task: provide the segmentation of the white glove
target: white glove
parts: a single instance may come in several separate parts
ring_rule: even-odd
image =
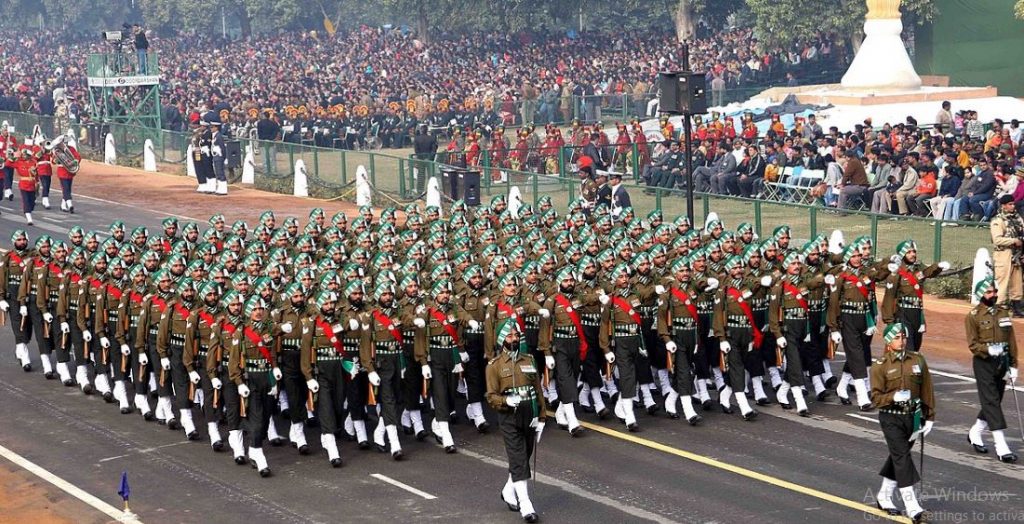
[[[61,333],[66,334],[70,332],[70,327],[68,323],[63,321],[60,325],[60,329]]]
[[[549,310],[544,308],[539,308],[538,313],[541,317],[545,318],[549,318],[550,316],[550,312]]]
[[[988,351],[989,355],[993,357],[997,357],[1002,355],[1004,351],[1002,345],[994,344],[988,344]]]
[[[842,341],[842,337],[841,333],[837,331],[833,331],[830,336],[831,336],[832,341],[836,344],[838,344]]]
[[[945,271],[949,270],[951,266],[949,262],[945,261],[942,261],[937,264],[939,268],[941,271]]]
[[[452,373],[461,373],[465,370],[464,369],[461,362],[455,364],[455,366],[453,366]]]
[[[648,354],[647,350],[645,348],[641,348],[638,350],[638,354],[642,357],[647,358]]]
[[[162,369],[166,370],[170,370],[171,368],[171,363],[168,357],[162,357],[160,361]]]
[[[600,294],[599,296],[599,300],[602,305],[606,305],[610,302],[610,298],[605,294]]]
[[[51,313],[47,312],[42,315],[44,321],[48,324],[53,322],[53,316]]]
[[[5,311],[3,312],[8,312],[10,307],[8,301],[4,300],[0,300],[0,310]]]
[[[887,269],[888,269],[890,273],[895,273],[899,270],[899,265],[895,263],[890,263],[887,265]]]
[[[919,327],[918,332],[921,333],[925,333],[926,331],[926,324],[923,324]]]
[[[353,318],[349,320],[349,329],[352,330],[357,330],[361,327],[359,321]]]
[[[203,146],[199,149],[201,150],[201,154],[206,155],[210,155],[210,150],[209,146]]]
[[[425,379],[429,379],[428,380],[432,378],[432,373],[429,365],[422,365],[421,368],[422,375]]]
[[[238,394],[243,398],[248,398],[250,394],[250,390],[246,384],[242,384],[238,386],[237,391],[238,389]]]
[[[130,349],[128,345],[126,344],[122,344],[120,348],[121,352],[123,356],[129,356],[130,354]]]
[[[143,366],[145,366],[149,364],[148,355],[144,352],[140,352],[139,355],[139,363]]]
[[[223,385],[222,382],[219,378],[214,378],[212,379],[211,380],[211,384],[214,390],[221,390]]]
[[[666,292],[666,288],[664,286],[660,285],[655,285],[655,290],[656,294],[660,295],[665,293]]]
[[[554,357],[550,355],[546,356],[545,357],[545,364],[548,369],[554,369],[554,368],[556,364]]]
[[[786,348],[788,343],[786,338],[784,337],[778,337],[776,341],[777,346],[782,349]]]
[[[902,258],[899,254],[894,254],[890,256],[890,262],[894,264],[898,264],[902,262]]]
[[[415,318],[413,322],[416,327],[419,328],[424,328],[426,325],[425,320],[421,318]]]
[[[415,314],[417,315],[421,315],[426,312],[426,309],[424,305],[418,305],[415,310]]]
[[[615,357],[614,353],[606,353],[605,356],[606,361],[611,364],[615,362]]]
[[[92,334],[89,330],[85,330],[82,332],[83,340],[86,342],[91,342],[92,338]]]
[[[285,334],[290,334],[293,330],[293,326],[291,322],[286,322],[280,326],[281,331]]]
[[[1009,378],[1011,382],[1015,382],[1018,376],[1018,368],[1014,367],[1010,367],[1008,373]]]
[[[19,314],[24,317],[28,315],[28,313],[27,306],[23,305],[19,307]]]
[[[720,351],[724,353],[728,353],[731,349],[731,344],[727,341],[721,341],[720,344]]]
[[[381,381],[380,377],[378,373],[374,371],[374,372],[369,373],[368,378],[369,382],[374,386],[379,386]]]
[[[306,381],[307,388],[314,394],[319,391],[319,384],[317,380],[314,379],[310,379]]]
[[[279,367],[275,367],[272,369],[272,373],[275,380],[281,380],[283,376],[283,374],[280,368]]]
[[[101,337],[100,342],[101,347],[104,348],[109,348],[110,346],[110,342],[108,338],[106,337]]]
[[[213,156],[222,156],[222,149],[218,146],[213,146],[211,149]]]
[[[903,389],[898,391],[894,393],[893,400],[895,402],[907,402],[911,399],[911,395],[909,390]]]
[[[830,274],[824,277],[824,282],[825,284],[830,286],[834,286],[836,282],[835,276]]]
[[[707,286],[705,290],[706,291],[710,291],[718,288],[719,284],[719,283],[718,279],[714,278],[708,278],[707,281]]]
[[[542,434],[545,427],[545,422],[540,422],[538,421],[535,426],[535,430],[536,440],[539,443]]]
[[[522,399],[518,394],[513,394],[505,396],[505,402],[508,406],[513,408],[517,407],[520,403]]]
[[[194,384],[199,384],[201,379],[199,374],[195,371],[191,371],[190,373],[189,371],[189,377],[190,381]]]
[[[770,287],[772,283],[772,279],[771,276],[765,275],[760,280],[760,284],[764,287]]]
[[[876,327],[872,326],[865,331],[865,335],[869,336],[873,336],[876,332]]]
[[[268,394],[273,397],[277,397],[278,395],[278,385],[275,384],[270,390]]]
[[[925,421],[924,425],[921,431],[921,436],[923,437],[928,435],[931,431],[933,429],[934,423],[933,421]]]
[[[674,341],[670,341],[665,344],[666,349],[669,353],[673,354],[677,351],[677,346]]]
[[[465,363],[469,361],[469,357],[468,352],[459,352],[459,355],[462,362]]]
[[[480,329],[480,324],[478,321],[474,319],[470,319],[468,323],[470,329],[475,331]]]

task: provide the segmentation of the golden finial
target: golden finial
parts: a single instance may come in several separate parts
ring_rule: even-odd
[[[867,0],[867,5],[868,11],[866,19],[900,19],[901,17],[899,8],[902,0]]]

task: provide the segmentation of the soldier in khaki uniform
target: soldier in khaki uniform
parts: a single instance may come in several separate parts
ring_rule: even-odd
[[[90,394],[93,388],[89,382],[87,360],[82,351],[83,347],[82,333],[77,324],[78,311],[86,292],[86,281],[84,277],[88,269],[86,253],[83,248],[75,248],[69,258],[70,263],[64,274],[64,278],[60,286],[60,296],[58,302],[55,322],[59,325],[60,337],[57,350],[59,365],[61,358],[66,358],[65,363],[70,361],[72,350],[76,363],[76,369],[75,380],[84,393]]]
[[[106,279],[107,259],[102,253],[96,253],[91,259],[92,272],[86,277],[85,294],[82,298],[82,304],[79,308],[77,322],[95,370],[95,376],[94,381],[96,390],[102,395],[105,401],[110,402],[113,398],[109,380],[109,350],[104,350],[101,346],[102,341],[95,338],[95,334],[102,329],[101,323],[97,319],[102,319],[103,303],[103,298],[105,294],[104,283]]]
[[[868,385],[868,367],[870,363],[870,342],[876,330],[874,304],[874,281],[871,269],[863,264],[863,253],[856,243],[846,247],[843,254],[844,265],[834,278],[834,288],[831,292],[827,314],[827,324],[831,332],[831,340],[836,345],[843,343],[847,360],[844,369],[843,376],[836,389],[842,404],[849,404],[850,400],[847,391],[848,384],[852,381],[857,394],[857,402],[861,411],[868,411],[872,409]]]
[[[670,417],[674,419],[679,417],[676,408],[677,403],[681,403],[685,416],[690,425],[696,425],[703,419],[695,411],[693,405],[693,396],[696,392],[694,386],[693,357],[696,352],[699,326],[698,322],[699,316],[695,302],[699,286],[693,279],[688,260],[684,257],[673,261],[671,268],[673,276],[668,283],[668,289],[660,296],[657,323],[657,332],[664,342],[668,357],[671,361],[668,367],[672,374],[671,381],[672,386],[665,400],[665,408]]]
[[[174,406],[178,410],[181,426],[188,440],[195,440],[199,437],[193,421],[191,409],[193,399],[190,395],[189,378],[183,359],[186,335],[191,328],[189,322],[195,303],[196,290],[194,281],[189,277],[183,277],[179,282],[177,288],[178,297],[169,303],[166,311],[160,318],[157,337],[157,351],[161,368],[165,374],[165,381],[169,380],[173,384]],[[178,429],[173,412],[167,422],[169,429]]]
[[[131,413],[125,381],[128,377],[130,357],[130,351],[124,351],[117,337],[122,324],[128,319],[125,315],[124,294],[129,285],[126,272],[127,265],[119,256],[110,260],[108,268],[109,276],[103,285],[101,303],[96,310],[96,335],[100,336],[100,351],[106,354],[110,364],[110,373],[114,380],[112,396],[117,400],[122,414]]]
[[[434,404],[435,414],[431,427],[435,437],[444,448],[446,453],[454,453],[456,449],[449,427],[457,383],[457,375],[463,371],[460,355],[463,350],[462,324],[458,319],[457,309],[452,302],[452,291],[450,281],[441,280],[434,283],[430,293],[432,300],[427,305],[426,310],[420,318],[423,325],[417,335],[423,338],[417,343],[416,361],[420,364],[423,377],[430,382],[430,393]]]
[[[624,422],[629,431],[634,432],[640,430],[633,409],[633,400],[637,394],[637,373],[638,357],[646,355],[641,331],[643,323],[638,311],[641,301],[640,297],[632,287],[630,282],[631,272],[628,264],[620,263],[612,271],[610,276],[615,286],[610,298],[610,305],[603,311],[600,338],[600,347],[609,363],[615,363],[619,372],[620,395],[614,410],[617,417]]]
[[[401,321],[393,283],[387,279],[380,279],[374,290],[374,298],[377,307],[370,311],[368,336],[364,338],[360,353],[360,361],[368,373],[368,380],[371,387],[379,388],[377,403],[380,409],[380,420],[390,448],[386,449],[385,444],[375,431],[375,441],[378,451],[389,451],[394,460],[401,460],[403,456],[402,447],[398,436],[399,410],[401,391],[401,376],[405,367],[405,360],[402,350],[403,336],[401,330]]]
[[[487,400],[491,407],[499,413],[499,425],[509,461],[509,477],[500,494],[510,510],[518,510],[526,522],[538,522],[538,516],[529,497],[527,482],[531,475],[529,462],[543,431],[546,417],[546,407],[540,383],[540,369],[534,359],[528,354],[517,320],[509,318],[504,320],[498,325],[497,336],[500,352],[489,363],[486,370],[487,382]]]
[[[712,326],[715,336],[718,340],[723,363],[723,373],[727,373],[728,379],[726,388],[720,392],[720,403],[724,413],[732,413],[730,397],[734,396],[743,418],[749,421],[755,419],[758,413],[750,407],[745,392],[745,371],[748,361],[762,362],[755,350],[763,336],[754,322],[753,314],[749,301],[753,293],[743,275],[743,261],[739,256],[733,256],[726,261],[725,268],[728,274],[716,296]]]
[[[195,388],[195,400],[197,404],[201,403],[211,445],[214,451],[223,450],[223,442],[219,433],[217,411],[213,405],[214,390],[210,375],[199,372],[208,368],[208,360],[216,357],[209,353],[219,331],[220,299],[217,284],[211,281],[206,281],[199,290],[199,296],[202,301],[192,312],[188,320],[182,359],[189,378],[190,388]]]
[[[318,312],[312,319],[313,325],[310,331],[302,333],[301,348],[301,367],[308,390],[317,396],[316,411],[321,427],[321,445],[327,453],[330,464],[336,468],[342,465],[335,435],[341,428],[344,412],[345,397],[344,358],[346,354],[339,337],[344,330],[337,312],[338,296],[330,290],[322,290],[315,299]]]
[[[421,409],[425,400],[421,367],[413,364],[416,360],[416,352],[417,331],[421,326],[417,326],[417,321],[425,325],[424,320],[420,317],[426,312],[418,275],[406,275],[400,282],[402,294],[399,304],[402,336],[403,357],[406,363],[401,389],[403,397],[404,411],[402,417],[402,423],[408,434],[415,434],[417,440],[422,440],[428,436],[423,423]]]
[[[602,300],[608,301],[606,292],[600,281],[597,261],[588,256],[584,256],[576,264],[578,279],[575,289],[575,296],[579,302],[578,310],[587,347],[596,349],[600,347],[600,321],[602,309]],[[602,351],[587,351],[582,363],[582,376],[587,388],[581,398],[581,404],[586,396],[599,419],[604,419],[609,413],[601,393],[603,386],[610,398],[617,394],[617,387],[612,377],[606,376],[603,372],[607,365]],[[558,292],[557,281],[549,294]]]
[[[150,375],[154,377],[149,383],[156,385],[155,391],[159,397],[154,414],[159,424],[167,424],[169,420],[175,425],[171,398],[171,381],[167,370],[163,366],[157,350],[157,341],[161,319],[168,311],[169,304],[173,299],[172,277],[166,269],[161,269],[152,274],[152,281],[157,285],[154,293],[147,297],[142,308],[135,337],[138,342],[137,352],[143,353],[139,358],[141,367],[149,366]],[[83,339],[87,349],[92,336],[86,337],[86,330],[83,328]],[[85,307],[84,302],[79,309]]]
[[[3,254],[0,258],[0,309],[10,315],[9,322],[15,337],[15,355],[26,372],[31,371],[31,364],[28,351],[27,344],[31,337],[31,326],[27,319],[23,323],[17,301],[18,293],[28,260],[33,255],[29,248],[29,240],[25,230],[16,230],[11,237],[12,248]]]
[[[564,417],[565,427],[573,437],[582,434],[582,428],[577,418],[575,408],[577,397],[576,385],[579,379],[581,360],[585,360],[587,353],[599,349],[590,347],[585,336],[580,336],[585,329],[580,309],[582,302],[576,293],[576,277],[572,267],[568,266],[560,270],[556,279],[559,287],[557,292],[546,300],[543,308],[550,312],[549,316],[540,318],[539,350],[544,354],[549,376],[553,372],[558,395],[559,404],[556,410],[556,422],[561,424],[560,417]]]
[[[271,474],[263,449],[271,419],[274,400],[270,394],[273,388],[272,369],[276,367],[272,350],[268,345],[273,342],[273,329],[271,321],[267,318],[265,301],[260,296],[253,296],[247,300],[245,306],[246,322],[231,336],[228,368],[229,378],[236,386],[241,400],[241,405],[247,419],[250,441],[248,456],[262,478]]]
[[[246,463],[244,442],[241,427],[240,398],[236,384],[230,379],[229,364],[233,336],[241,327],[244,322],[244,304],[243,296],[235,290],[227,290],[221,299],[222,313],[216,318],[217,326],[213,331],[205,370],[214,391],[210,405],[223,413],[223,420],[228,431],[228,444],[231,449],[236,464],[242,465]],[[145,356],[144,352],[139,356]]]
[[[71,385],[71,377],[68,365],[69,355],[65,348],[61,347],[60,340],[59,325],[57,321],[58,305],[61,292],[61,288],[67,269],[67,246],[62,242],[56,241],[51,249],[52,257],[46,268],[45,276],[39,281],[36,296],[36,306],[41,313],[45,330],[44,340],[51,351],[50,355],[43,356],[44,372],[50,363],[50,357],[55,353],[57,375],[65,386]]]
[[[459,354],[464,373],[468,401],[465,413],[480,433],[485,433],[489,426],[484,416],[482,404],[486,387],[484,372],[490,349],[485,345],[485,326],[487,309],[490,303],[489,290],[485,285],[483,271],[478,265],[471,265],[463,272],[462,279],[467,287],[453,299],[460,323],[463,327],[463,347]]]
[[[49,312],[40,309],[38,296],[41,287],[45,286],[47,276],[50,270],[49,265],[52,259],[52,241],[49,236],[43,235],[35,242],[35,254],[26,261],[20,286],[13,298],[18,302],[19,322],[21,317],[29,317],[23,321],[34,333],[45,377],[50,380],[55,377],[50,359],[53,349],[53,343],[49,335],[49,324],[43,316],[44,312],[50,316]],[[44,305],[47,297],[43,295]]]
[[[899,322],[908,330],[906,351],[919,351],[926,328],[923,305],[924,281],[937,275],[951,267],[947,261],[926,266],[918,261],[918,252],[916,243],[912,240],[906,240],[897,245],[897,251],[892,261],[899,267],[886,281],[886,287],[881,308],[883,321],[887,324]]]
[[[305,421],[307,417],[307,394],[306,381],[301,371],[300,360],[300,345],[303,332],[309,330],[311,325],[310,314],[306,304],[306,293],[301,283],[292,281],[283,291],[286,298],[285,305],[272,316],[275,325],[276,351],[279,372],[275,370],[275,378],[280,381],[278,389],[287,395],[287,414],[290,421],[289,439],[296,447],[301,455],[309,454],[309,448],[305,435]]]
[[[341,339],[341,345],[344,353],[341,365],[349,375],[344,383],[344,394],[359,449],[369,449],[370,445],[366,428],[366,408],[369,383],[361,366],[360,349],[368,335],[370,315],[364,298],[365,292],[363,280],[354,280],[349,282],[344,291],[344,305],[336,310],[337,323],[342,329],[334,335]]]
[[[979,302],[965,318],[965,328],[970,350],[973,355],[973,366],[981,408],[976,421],[970,430],[968,438],[974,449],[981,454],[989,452],[982,438],[982,431],[987,430],[991,431],[999,461],[1012,464],[1019,458],[1009,448],[1004,433],[1007,426],[1001,405],[1006,387],[1007,377],[1013,385],[1018,377],[1018,351],[1010,309],[1005,305],[996,305],[997,294],[995,281],[990,277],[976,284],[974,292]]]
[[[122,300],[122,309],[125,318],[119,323],[115,337],[120,345],[120,349],[123,356],[127,353],[128,363],[127,367],[131,370],[135,394],[133,402],[146,421],[152,420],[153,414],[148,401],[147,393],[149,386],[148,380],[150,375],[144,366],[145,343],[136,339],[138,325],[146,298],[150,291],[147,285],[147,279],[144,266],[136,263],[128,272],[129,283],[124,289]]]
[[[1022,284],[1022,266],[1019,258],[1024,248],[1024,221],[1016,211],[1012,195],[1004,195],[999,198],[1000,213],[991,219],[990,229],[994,250],[993,259],[994,271],[999,303],[1009,302],[1013,309],[1014,317],[1024,317],[1024,284]]]
[[[876,497],[878,507],[894,515],[899,514],[892,501],[892,492],[897,486],[909,517],[916,523],[927,519],[927,514],[917,501],[913,486],[920,478],[912,459],[912,447],[917,437],[923,438],[932,430],[935,417],[935,400],[931,376],[924,358],[920,352],[908,352],[904,350],[906,331],[900,323],[887,325],[885,332],[886,351],[882,358],[875,360],[871,369],[872,379],[871,401],[879,407],[879,422],[889,450],[889,455],[879,474],[883,477],[882,486]]]
[[[807,298],[811,289],[822,287],[823,277],[811,275],[809,279],[802,271],[803,258],[798,251],[790,251],[785,257],[783,262],[786,272],[772,288],[768,314],[771,333],[775,337],[778,350],[785,356],[786,366],[783,384],[776,393],[779,404],[785,409],[792,409],[788,396],[791,390],[799,415],[808,417],[809,411],[804,396],[804,366],[812,361],[816,350],[811,343],[810,320],[810,308]]]

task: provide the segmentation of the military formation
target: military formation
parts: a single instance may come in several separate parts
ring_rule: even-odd
[[[894,409],[889,375],[882,381],[870,348],[881,320],[902,330],[900,355],[918,355],[926,335],[922,285],[950,265],[921,263],[913,240],[902,242],[892,256],[876,257],[868,236],[845,243],[839,233],[795,245],[787,225],[760,239],[750,223],[729,230],[713,216],[697,229],[683,216],[667,222],[658,210],[640,218],[628,207],[614,220],[606,207],[575,202],[561,215],[547,198],[513,209],[502,195],[472,210],[459,201],[444,209],[409,204],[404,210],[361,208],[354,218],[313,209],[305,223],[265,211],[254,226],[215,215],[204,226],[167,217],[158,233],[116,222],[103,233],[74,227],[65,240],[16,231],[0,263],[0,306],[16,337],[15,356],[25,371],[32,371],[29,344],[34,340],[45,376],[117,404],[123,415],[134,413],[198,441],[203,422],[213,451],[228,450],[238,464],[252,464],[262,477],[272,474],[264,448],[290,442],[300,455],[313,452],[306,428],[319,424],[320,447],[332,467],[342,466],[341,440],[403,460],[402,438],[435,438],[445,453],[457,452],[450,425],[463,417],[481,433],[489,432],[488,410],[496,411],[510,459],[510,476],[501,497],[530,522],[538,518],[525,490],[530,456],[551,407],[557,427],[575,438],[584,432],[580,419],[616,417],[629,432],[660,412],[698,426],[713,409],[754,421],[760,408],[774,403],[805,416],[831,395],[862,410]],[[1016,379],[1016,350],[1008,308],[996,304],[990,279],[981,303],[967,318],[983,407],[970,437],[975,451],[987,453],[980,431],[990,429],[1001,461],[1015,461],[1001,434],[1006,425],[999,408],[1006,374]],[[901,404],[925,396],[919,387],[896,398]],[[846,351],[843,366],[833,362],[839,347]],[[880,308],[875,287],[885,287]]]

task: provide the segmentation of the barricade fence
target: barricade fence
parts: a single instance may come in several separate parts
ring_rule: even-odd
[[[759,236],[768,236],[776,226],[789,225],[797,242],[841,228],[848,241],[865,234],[873,239],[878,253],[893,253],[898,242],[914,238],[924,259],[947,260],[957,266],[970,265],[978,248],[992,246],[987,224],[942,221],[930,218],[900,217],[850,210],[836,211],[822,206],[697,193],[693,213],[698,228],[712,211],[731,229],[743,222],[751,223]],[[443,193],[449,194],[449,187],[441,174],[451,167],[442,149],[434,160],[377,151],[359,151],[325,148],[280,142],[259,141],[241,138],[239,142],[243,158],[248,147],[254,152],[255,187],[288,195],[292,193],[296,160],[302,160],[306,170],[310,195],[317,198],[336,199],[351,195],[358,169],[364,168],[381,206],[396,205],[424,198],[427,180],[437,175]],[[507,195],[514,185],[521,192],[524,203],[536,205],[542,196],[550,197],[556,209],[562,212],[580,196],[580,180],[575,171],[576,146],[565,146],[544,165],[551,171],[536,172],[491,166],[487,151],[482,153],[480,162],[482,203],[486,204],[493,195]],[[119,164],[138,166],[142,164],[144,144],[132,137],[142,136],[130,125],[100,125],[69,125],[85,154],[102,152],[107,131],[114,137]],[[668,220],[686,213],[686,191],[628,184],[632,207],[640,218],[659,208]],[[153,151],[164,170],[184,174],[191,135],[164,130]],[[0,112],[0,119],[14,125],[18,135],[29,134],[36,124],[51,138],[62,128],[51,118],[32,114]],[[637,171],[635,143],[632,148],[633,174]]]

